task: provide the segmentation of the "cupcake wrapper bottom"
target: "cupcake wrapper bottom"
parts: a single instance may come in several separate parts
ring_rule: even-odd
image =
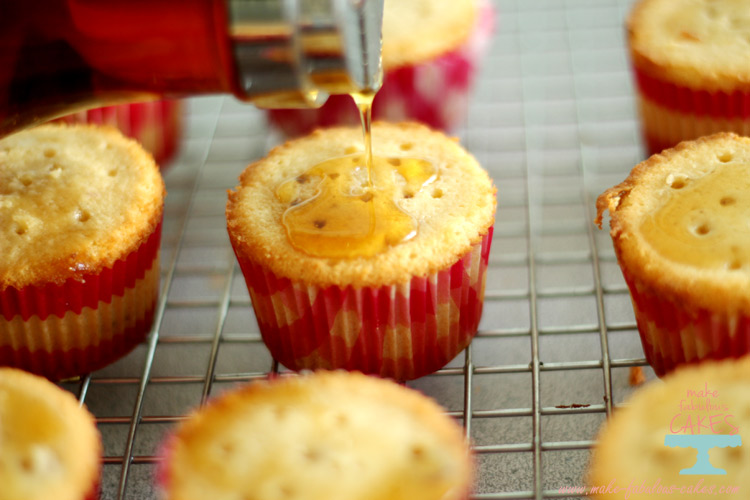
[[[92,487],[86,495],[81,500],[99,500],[101,491],[101,467],[95,481]]]
[[[640,95],[639,104],[642,126],[642,131],[648,154],[654,154],[674,146],[680,142],[723,131],[734,132],[741,135],[750,135],[750,93],[739,91],[728,93],[719,91],[713,92],[688,88],[653,76],[635,67],[634,71],[636,84]]]
[[[148,151],[153,155],[156,162],[161,168],[173,158],[177,150],[182,130],[182,103],[178,100],[160,100],[110,106],[83,111],[66,116],[59,120],[68,123],[82,123],[108,125],[119,129],[123,134],[136,140]]]
[[[125,355],[146,337],[152,324],[159,286],[159,247],[161,226],[137,249],[98,274],[88,274],[79,279],[70,279],[60,285],[51,284],[25,287],[21,291],[11,287],[0,292],[0,366],[12,366],[56,380],[85,374],[100,368]]]
[[[698,308],[693,308],[688,304],[672,301],[643,283],[637,281],[626,275],[625,277],[629,288],[644,352],[647,360],[660,378],[680,365],[698,363],[705,360],[713,359],[738,358],[750,352],[750,317],[739,314],[721,314]]]
[[[102,306],[91,316],[85,319],[85,314],[66,322],[71,331],[93,328],[102,336],[108,335],[112,338],[99,340],[98,344],[80,348],[60,348],[58,344],[65,344],[68,339],[55,338],[41,348],[33,350],[25,346],[18,347],[10,345],[0,346],[0,366],[11,366],[55,380],[59,380],[89,373],[99,369],[126,355],[145,339],[154,318],[155,302],[140,313],[141,317],[130,326],[118,332],[113,331],[110,325],[115,321],[126,322],[128,314],[121,314],[115,319],[112,314],[101,311],[109,308]]]
[[[465,119],[468,111],[469,97],[477,69],[486,50],[494,27],[494,10],[488,1],[480,1],[476,25],[470,38],[460,47],[430,61],[396,68],[385,72],[382,86],[375,98],[372,111],[373,120],[400,121],[417,121],[439,130],[450,131],[459,126]],[[360,121],[358,111],[351,97],[344,95],[332,95],[320,109],[297,109],[269,110],[268,120],[289,137],[304,135],[317,128],[341,125],[357,125]]]
[[[646,149],[649,155],[655,154],[672,147],[685,140],[690,140],[724,131],[729,131],[745,136],[750,135],[750,119],[734,118],[723,118],[706,115],[697,115],[665,107],[647,98],[641,97],[639,101],[640,112],[642,119],[642,132]]]
[[[492,236],[492,227],[482,240],[452,266],[424,277],[414,277],[407,283],[390,286],[353,288],[332,286],[321,288],[279,277],[250,260],[238,255],[238,260],[246,280],[262,337],[274,358],[291,370],[316,369],[348,369],[400,380],[410,380],[429,374],[443,367],[468,345],[476,333],[482,311],[487,266]]]

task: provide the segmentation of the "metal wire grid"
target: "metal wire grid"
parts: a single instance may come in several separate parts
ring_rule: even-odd
[[[630,392],[627,368],[644,364],[626,289],[616,264],[608,236],[592,227],[594,196],[621,179],[640,158],[632,93],[622,37],[623,18],[630,2],[617,0],[511,0],[495,2],[499,23],[475,93],[467,127],[458,135],[492,175],[499,189],[499,205],[487,284],[485,311],[477,338],[469,349],[440,372],[408,384],[439,400],[464,426],[478,456],[477,500],[563,498],[558,487],[579,485],[597,429],[611,409]],[[268,133],[262,113],[227,97],[191,99],[181,155],[165,174],[168,192],[162,249],[162,290],[153,331],[147,342],[119,362],[77,382],[65,384],[97,417],[105,449],[102,499],[157,499],[153,484],[162,438],[187,412],[233,384],[260,378],[278,369],[262,344],[242,279],[228,243],[223,213],[227,190],[247,163],[263,154],[274,140]]]

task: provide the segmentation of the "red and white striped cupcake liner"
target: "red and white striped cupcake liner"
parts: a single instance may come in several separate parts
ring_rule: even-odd
[[[639,104],[643,137],[649,155],[657,153],[674,146],[680,142],[723,131],[733,132],[746,136],[750,135],[750,92],[737,90],[732,92],[728,92],[694,89],[659,78],[636,67],[634,71],[635,82],[639,93]]]
[[[101,490],[100,486],[101,484],[101,466],[100,470],[96,480],[90,491],[81,500],[100,500],[100,494]]]
[[[629,288],[644,352],[647,360],[660,378],[680,365],[697,363],[711,359],[739,358],[750,352],[750,316],[738,313],[715,312],[680,301],[676,301],[660,293],[649,285],[632,277],[623,268],[623,273]]]
[[[96,274],[87,273],[59,284],[50,283],[31,285],[18,289],[10,287],[0,291],[0,366],[12,366],[56,380],[82,375],[100,368],[125,355],[146,337],[152,324],[159,287],[159,253],[161,230],[160,223],[153,233],[133,252]]]
[[[491,227],[481,241],[450,267],[397,285],[359,288],[331,286],[323,288],[280,277],[242,255],[236,255],[248,287],[263,340],[276,360],[292,370],[315,369],[346,369],[401,380],[415,379],[442,368],[465,348],[476,334],[482,311],[487,267],[493,231]]]

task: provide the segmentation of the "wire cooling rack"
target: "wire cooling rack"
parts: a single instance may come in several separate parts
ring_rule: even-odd
[[[631,2],[616,0],[496,0],[497,27],[474,94],[466,127],[457,132],[463,143],[491,173],[498,187],[499,199],[483,319],[473,345],[441,371],[408,384],[439,401],[464,426],[473,443],[478,463],[477,500],[563,498],[558,488],[580,485],[596,431],[613,407],[632,391],[628,381],[629,367],[645,365],[625,284],[617,267],[608,234],[592,226],[595,196],[621,180],[642,157],[637,130],[633,92],[623,40],[623,21]],[[239,172],[273,143],[262,112],[224,96],[189,100],[181,152],[165,174],[168,191],[162,248],[162,289],[155,326],[149,340],[124,359],[80,381],[65,383],[96,416],[104,441],[103,500],[149,500],[158,498],[153,479],[163,437],[188,411],[230,386],[263,377],[277,368],[260,339],[247,292],[226,235],[224,213],[227,189],[234,186]]]

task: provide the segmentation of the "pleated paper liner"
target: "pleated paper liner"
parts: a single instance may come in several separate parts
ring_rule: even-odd
[[[68,123],[83,123],[103,125],[107,125],[117,128],[125,135],[136,140],[148,151],[153,155],[156,162],[163,170],[176,153],[182,135],[183,121],[183,109],[182,102],[178,100],[159,100],[110,106],[83,111],[63,117],[59,120]]]
[[[693,89],[660,79],[635,67],[634,72],[636,84],[639,94],[639,107],[643,137],[649,155],[657,153],[674,146],[680,142],[723,131],[733,132],[746,136],[750,135],[750,92],[736,91],[729,93]]]
[[[322,288],[280,277],[244,256],[237,256],[248,287],[262,336],[273,357],[288,368],[297,371],[305,369],[346,369],[402,380],[416,379],[442,368],[465,348],[475,336],[482,312],[486,273],[492,236],[491,227],[482,240],[452,266],[424,277],[414,277],[406,283],[390,286],[354,288],[333,286]]]
[[[101,466],[99,472],[99,473],[92,487],[86,495],[82,497],[82,500],[99,500],[101,495]]]
[[[713,312],[682,301],[678,302],[672,300],[646,284],[633,278],[624,270],[622,270],[629,288],[644,352],[647,360],[660,378],[681,365],[698,363],[705,360],[714,359],[738,358],[750,352],[750,317],[740,314]]]
[[[100,368],[124,356],[145,338],[151,327],[159,288],[159,251],[161,228],[161,224],[134,252],[97,274],[86,274],[77,279],[72,278],[59,285],[50,283],[18,289],[10,287],[0,291],[0,365],[15,367],[56,380],[82,375]]]
[[[389,70],[384,74],[383,83],[374,100],[372,114],[373,120],[396,121],[417,121],[438,130],[451,131],[461,125],[467,116],[470,93],[477,72],[490,40],[494,26],[494,11],[489,2],[480,1],[475,29],[469,39],[460,47],[433,60]],[[344,125],[359,125],[359,115],[352,99],[347,95],[332,95],[319,109],[280,109],[268,111],[268,121],[288,137],[305,135],[317,128]]]

